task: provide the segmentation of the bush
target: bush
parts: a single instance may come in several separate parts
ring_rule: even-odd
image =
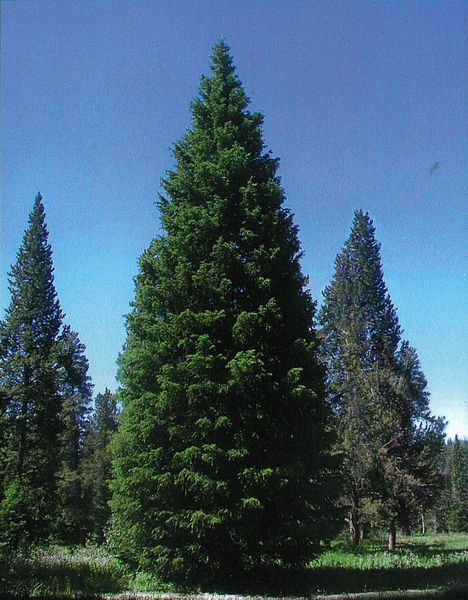
[[[0,555],[9,555],[19,550],[26,543],[26,521],[27,517],[24,491],[18,476],[7,486],[4,498],[0,506]]]

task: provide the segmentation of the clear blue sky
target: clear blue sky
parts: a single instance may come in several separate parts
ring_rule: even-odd
[[[1,3],[2,213],[2,264],[1,293],[2,311],[9,304],[7,273],[19,246],[38,189],[44,197],[56,272],[56,286],[67,321],[85,343],[96,392],[117,388],[115,360],[125,340],[124,314],[128,313],[139,256],[160,229],[155,203],[162,175],[173,165],[170,148],[190,124],[189,102],[197,93],[200,74],[208,74],[211,49],[222,35],[229,44],[253,110],[264,110],[266,145],[281,159],[280,172],[289,207],[294,211],[304,251],[303,270],[309,275],[312,294],[320,303],[322,291],[333,276],[333,261],[348,235],[354,210],[361,207],[372,215],[381,244],[385,279],[406,337],[417,350],[430,387],[432,412],[449,418],[448,434],[468,437],[468,142],[466,93],[468,88],[468,6],[467,2],[260,1],[30,1]],[[431,165],[438,161],[440,166],[430,175]]]

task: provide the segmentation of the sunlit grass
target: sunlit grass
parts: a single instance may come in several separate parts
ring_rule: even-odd
[[[367,591],[382,591],[416,589],[438,589],[430,597],[445,598],[450,596],[441,596],[441,589],[459,588],[463,590],[461,598],[468,593],[468,534],[400,537],[398,547],[393,553],[386,550],[386,540],[368,540],[356,547],[350,547],[346,541],[335,541],[330,549],[310,564],[307,569],[279,576],[274,587],[267,582],[265,589],[245,590],[239,580],[239,589],[229,591],[238,594],[242,592],[277,596],[282,595],[312,597],[317,594],[348,593]],[[104,548],[92,546],[70,548],[57,546],[32,549],[27,555],[18,555],[0,563],[0,598],[98,598],[105,594],[168,591],[168,587],[161,584],[153,574],[141,572],[133,572]],[[209,592],[218,590],[202,590]]]
[[[387,550],[386,540],[368,540],[353,548],[346,541],[335,541],[330,550],[319,557],[310,565],[310,590],[330,593],[337,592],[351,592],[385,590],[423,589],[437,587],[468,586],[468,534],[454,534],[456,535],[418,536],[400,537],[397,549],[391,552]]]
[[[385,541],[367,541],[355,547],[351,547],[348,543],[340,541],[332,543],[332,548],[313,562],[311,566],[316,567],[330,566],[363,569],[407,568],[422,567],[426,568],[451,564],[466,564],[468,571],[468,534],[449,534],[436,536],[421,536],[401,537],[397,548],[393,551],[387,551]]]

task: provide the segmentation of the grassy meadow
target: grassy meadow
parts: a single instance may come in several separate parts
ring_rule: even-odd
[[[363,598],[403,598],[407,597],[461,599],[468,598],[468,534],[420,536],[400,538],[398,547],[393,553],[386,550],[386,540],[369,540],[352,549],[345,541],[335,541],[329,550],[309,565],[306,570],[283,579],[275,577],[277,582],[270,587],[265,581],[261,589],[243,589],[240,581],[238,590],[194,590],[190,592],[214,592],[246,593],[313,597],[334,594],[345,594],[376,592],[371,595],[366,594]],[[125,593],[126,598],[146,593],[165,593],[172,596],[181,591],[162,585],[150,574],[142,572],[131,572],[105,549],[91,546],[71,548],[51,546],[32,550],[26,555],[18,555],[2,562],[0,568],[0,598],[102,598]]]

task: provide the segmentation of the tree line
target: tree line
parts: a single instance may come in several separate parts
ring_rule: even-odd
[[[212,54],[211,77],[202,77],[199,96],[191,103],[192,126],[173,148],[175,167],[164,177],[159,204],[163,232],[141,256],[131,311],[127,318],[127,341],[118,363],[119,392],[98,394],[93,401],[85,349],[78,336],[65,322],[54,284],[52,255],[41,194],[36,197],[21,247],[9,275],[11,303],[0,326],[0,547],[6,550],[49,538],[65,543],[110,540],[121,557],[134,566],[157,572],[163,580],[193,584],[235,583],[240,577],[262,579],[279,567],[295,569],[320,552],[345,525],[354,544],[374,526],[388,530],[390,549],[394,548],[397,530],[433,529],[468,530],[467,443],[457,440],[444,445],[444,420],[431,414],[425,380],[416,351],[403,336],[383,275],[380,252],[371,216],[357,209],[350,234],[335,262],[335,272],[318,313],[300,266],[300,241],[277,174],[278,162],[264,146],[261,114],[248,111],[249,100],[235,71],[227,44],[219,41]]]

